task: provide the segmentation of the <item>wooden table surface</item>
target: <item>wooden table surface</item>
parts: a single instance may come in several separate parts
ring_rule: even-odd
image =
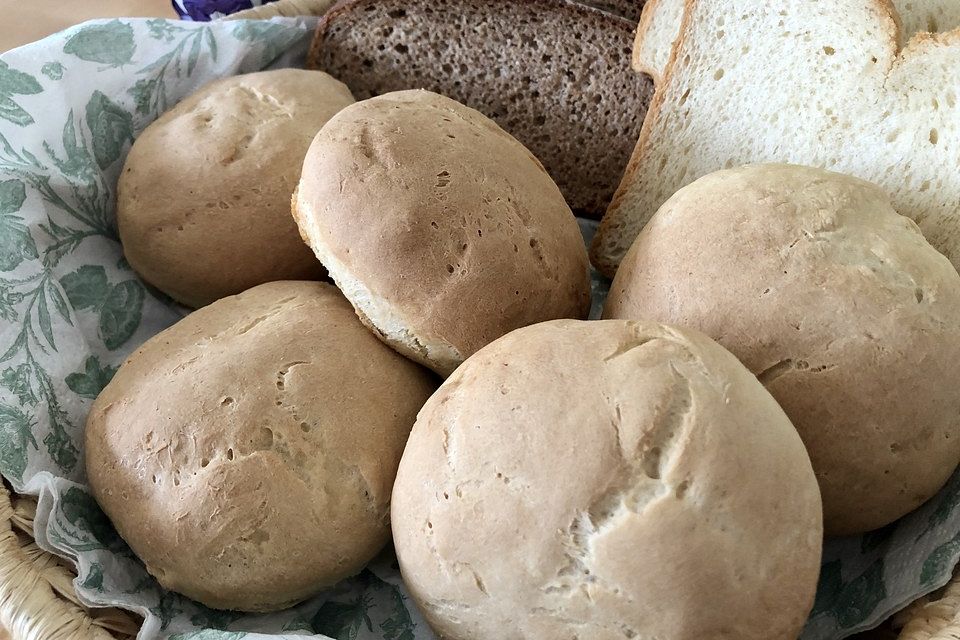
[[[126,16],[131,17],[145,16],[150,17],[177,17],[169,0],[77,0],[70,2],[59,0],[0,0],[0,52],[31,42],[88,19]]]

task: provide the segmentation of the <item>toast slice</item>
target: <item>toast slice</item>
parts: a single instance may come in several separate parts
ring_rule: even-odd
[[[358,100],[401,89],[422,88],[446,95],[486,114],[538,156],[576,213],[599,219],[609,203],[633,150],[653,90],[650,78],[634,73],[628,64],[636,24],[630,20],[569,0],[349,0],[334,7],[320,22],[307,66],[325,70],[348,85]]]
[[[671,53],[673,44],[680,30],[684,7],[684,0],[648,0],[644,7],[636,37],[633,61],[634,68],[651,76],[656,84],[660,82]],[[908,40],[918,33],[925,32],[934,33],[948,31],[960,27],[960,0],[892,0],[901,19],[903,39]]]
[[[960,265],[960,82],[960,30],[936,34],[919,33],[900,51],[900,28],[894,8],[885,0],[833,0],[829,2],[745,0],[736,3],[687,0],[680,35],[625,175],[595,237],[592,252],[594,264],[611,276],[635,237],[660,205],[679,188],[714,170],[754,162],[783,162],[811,165],[852,174],[883,186],[891,195],[898,211],[917,221],[928,240],[955,264]]]

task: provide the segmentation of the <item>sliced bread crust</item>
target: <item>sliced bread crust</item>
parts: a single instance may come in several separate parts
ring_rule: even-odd
[[[762,0],[729,3],[688,0],[679,39],[623,180],[593,243],[593,264],[611,276],[637,234],[663,202],[679,188],[712,171],[752,162],[785,162],[817,166],[854,175],[881,185],[891,194],[897,211],[916,220],[929,241],[955,264],[960,266],[960,174],[956,171],[960,141],[960,30],[939,34],[917,34],[900,52],[898,15],[888,0],[836,0],[825,4],[788,0],[772,5]]]
[[[320,22],[308,66],[326,70],[349,86],[359,100],[401,89],[422,88],[443,94],[486,114],[538,156],[576,213],[600,218],[612,197],[637,139],[652,91],[651,79],[634,73],[629,66],[635,22],[568,0],[350,0],[337,4]]]
[[[673,51],[675,41],[681,30],[681,23],[684,13],[685,0],[648,0],[643,9],[636,34],[632,60],[633,69],[650,75],[657,87],[661,84],[668,62]]]
[[[661,82],[676,39],[680,32],[685,2],[681,0],[648,0],[644,6],[635,41],[633,64],[635,69],[651,76],[657,86]],[[955,0],[883,0],[895,9],[901,21],[902,40],[907,41],[917,34],[927,32],[931,33],[944,32],[960,27],[960,3]]]

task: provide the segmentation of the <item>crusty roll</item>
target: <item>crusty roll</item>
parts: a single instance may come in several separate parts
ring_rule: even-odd
[[[790,416],[809,450],[823,493],[826,529],[832,534],[850,534],[880,527],[909,512],[936,493],[960,462],[960,274],[923,237],[915,224],[892,209],[888,193],[859,179],[818,169],[786,165],[756,165],[713,173],[684,188],[663,205],[629,250],[612,285],[604,316],[612,318],[647,318],[699,329],[729,349],[757,375]]]
[[[391,503],[394,540],[406,586],[440,637],[450,640],[488,640],[492,638],[621,640],[625,638],[796,640],[812,604],[819,571],[822,536],[821,505],[816,480],[801,440],[780,407],[750,372],[722,347],[696,332],[639,322],[557,320],[514,331],[471,356],[430,399],[419,414],[400,465]]]
[[[127,360],[95,402],[86,425],[86,467],[92,492],[119,532],[162,585],[214,608],[261,612],[285,608],[360,570],[389,539],[388,506],[395,472],[415,414],[434,388],[433,375],[384,346],[359,322],[350,305],[332,285],[315,282],[278,282],[266,284],[207,306],[149,340]]]
[[[307,153],[293,211],[303,235],[363,320],[395,349],[445,375],[476,350],[514,328],[549,319],[585,317],[589,307],[588,259],[578,226],[561,193],[534,156],[487,117],[447,98],[425,91],[402,91],[359,102],[341,111],[320,131]]]
[[[205,86],[162,115],[142,132],[132,147],[119,180],[117,210],[119,232],[127,260],[143,279],[187,306],[198,307],[268,281],[291,279],[319,279],[324,273],[309,249],[305,247],[289,214],[289,203],[299,175],[304,154],[317,131],[337,112],[354,101],[346,86],[323,72],[285,69],[235,76]]]

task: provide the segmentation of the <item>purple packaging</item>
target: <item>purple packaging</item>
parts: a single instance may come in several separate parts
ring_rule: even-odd
[[[209,21],[242,10],[269,3],[276,0],[172,0],[173,7],[182,19],[196,21]]]

